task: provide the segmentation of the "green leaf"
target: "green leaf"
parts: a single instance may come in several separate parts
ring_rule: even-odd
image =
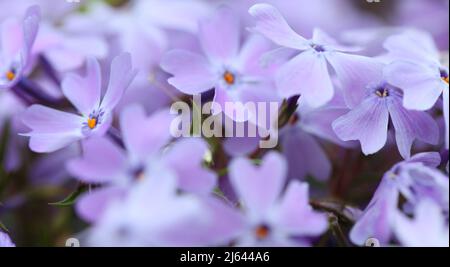
[[[9,231],[4,224],[0,221],[0,230],[4,232],[8,233]]]
[[[84,184],[80,184],[74,192],[73,192],[64,199],[61,201],[53,203],[49,203],[49,205],[55,206],[64,207],[72,206],[76,201],[78,197],[88,189],[88,185]]]

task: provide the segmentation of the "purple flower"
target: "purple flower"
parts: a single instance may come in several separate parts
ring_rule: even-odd
[[[8,234],[5,233],[0,230],[0,247],[15,247],[15,244],[13,243],[8,235]]]
[[[289,167],[288,177],[293,178],[304,179],[308,174],[319,180],[326,180],[330,176],[332,169],[331,164],[326,154],[320,145],[319,140],[325,140],[344,147],[352,147],[352,142],[342,142],[336,135],[331,126],[332,122],[349,111],[346,105],[336,96],[328,105],[318,108],[312,108],[307,106],[304,101],[300,100],[298,111],[294,114],[289,123],[288,127],[282,129],[281,134],[283,153],[286,157]]]
[[[439,53],[431,36],[426,33],[417,31],[406,31],[408,32],[392,36],[385,41],[384,46],[389,52],[388,56],[394,61],[386,67],[384,71],[387,82],[401,89],[404,93],[403,104],[407,109],[422,110],[427,110],[432,108],[438,100],[443,94],[444,104],[443,110],[446,124],[446,146],[448,149],[449,143],[449,116],[448,112],[449,108],[449,72],[448,68],[441,64]]]
[[[224,245],[236,235],[240,225],[240,218],[235,211],[217,199],[199,197],[187,194],[178,194],[176,177],[168,173],[157,173],[159,176],[142,180],[131,187],[127,195],[111,202],[91,229],[87,230],[87,245],[92,246],[211,246]]]
[[[260,166],[255,166],[250,160],[243,158],[235,159],[230,166],[230,176],[231,182],[242,204],[245,223],[238,241],[238,245],[245,246],[294,246],[298,245],[305,246],[309,245],[308,237],[313,237],[322,234],[327,228],[327,219],[325,215],[314,211],[309,204],[308,184],[293,180],[287,187],[286,191],[282,194],[286,182],[287,166],[285,159],[275,152],[271,152],[264,157]]]
[[[436,123],[428,113],[421,111],[409,110],[404,107],[402,103],[403,94],[401,90],[383,81],[382,74],[382,68],[378,68],[378,75],[373,76],[371,82],[366,84],[362,87],[354,87],[353,90],[361,95],[359,102],[350,112],[333,122],[333,127],[338,137],[345,141],[354,140],[358,140],[361,144],[362,150],[365,155],[376,153],[384,146],[387,140],[388,127],[390,118],[393,124],[395,131],[395,137],[398,149],[402,157],[406,159],[410,157],[410,151],[415,138],[430,144],[437,144],[439,137],[439,129]]]
[[[24,19],[21,23],[13,20],[6,20],[0,24],[1,29],[0,46],[0,89],[13,88],[28,69],[29,63],[30,53],[38,31],[40,18],[40,10],[38,6],[33,6],[27,9]]]
[[[397,238],[402,245],[410,247],[449,247],[449,226],[446,218],[442,212],[441,208],[435,202],[425,199],[416,206],[413,220],[401,213],[397,213],[395,220],[394,232],[395,232]]]
[[[388,244],[392,237],[392,230],[397,214],[400,195],[405,198],[407,204],[402,207],[405,209],[409,206],[415,207],[422,199],[433,199],[435,203],[441,207],[441,209],[448,212],[449,199],[449,180],[444,174],[434,168],[442,162],[438,153],[431,152],[416,154],[408,160],[403,161],[395,165],[383,176],[382,180],[371,201],[362,215],[352,229],[350,233],[350,238],[355,244],[362,245],[369,238],[376,238],[383,244]]]
[[[115,58],[112,63],[109,84],[105,94],[101,98],[101,76],[99,63],[95,59],[91,58],[87,60],[87,73],[85,77],[81,77],[75,74],[69,74],[62,83],[62,89],[64,94],[81,114],[81,115],[60,111],[40,105],[33,105],[23,114],[23,121],[32,131],[24,136],[30,136],[30,141],[29,145],[31,150],[41,153],[53,152],[67,146],[72,143],[91,136],[102,135],[109,129],[111,123],[113,110],[120,100],[125,90],[134,78],[136,71],[132,69],[131,62],[131,58],[129,54],[124,53]]]
[[[220,105],[222,110],[225,110],[225,102],[265,102],[278,100],[270,78],[268,74],[269,69],[265,71],[257,64],[259,57],[269,48],[267,43],[257,36],[250,37],[243,45],[240,51],[240,30],[238,20],[229,8],[221,7],[213,17],[200,23],[199,34],[199,39],[206,57],[184,50],[177,50],[169,51],[162,60],[161,67],[166,71],[175,75],[167,81],[185,94],[198,94],[214,88],[215,90],[214,102]],[[250,114],[244,111],[226,115],[236,121],[245,121],[257,114]],[[213,106],[214,115],[218,113]]]
[[[299,35],[293,31],[276,8],[267,4],[256,4],[249,9],[249,13],[256,19],[256,27],[251,30],[260,33],[282,47],[276,53],[289,53],[297,55],[290,60],[280,68],[276,76],[276,83],[281,95],[287,97],[300,94],[310,106],[315,107],[323,105],[332,99],[334,92],[333,85],[328,68],[328,64],[330,64],[341,81],[345,94],[347,105],[352,106],[354,93],[352,88],[349,84],[353,76],[363,76],[372,74],[372,59],[360,56],[347,54],[345,52],[357,51],[355,47],[348,47],[339,44],[324,32],[319,29],[314,30],[312,39],[308,40]],[[295,51],[301,51],[299,54]]]
[[[216,183],[215,174],[203,168],[202,164],[204,156],[208,149],[206,143],[199,139],[185,139],[177,142],[163,153],[163,149],[171,139],[170,130],[170,125],[173,119],[168,110],[164,109],[147,118],[144,109],[139,106],[133,105],[128,107],[121,113],[120,122],[126,151],[108,139],[99,137],[91,138],[83,142],[83,156],[69,161],[67,166],[70,173],[85,183],[94,184],[102,184],[107,186],[85,195],[77,204],[78,211],[82,217],[89,221],[95,221],[101,214],[100,210],[106,207],[112,200],[125,194],[130,186],[143,179],[162,179],[165,173],[176,177],[178,187],[184,191],[200,194],[207,194],[211,192]],[[184,157],[189,152],[189,158]]]

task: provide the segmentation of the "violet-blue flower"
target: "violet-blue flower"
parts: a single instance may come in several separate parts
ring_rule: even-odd
[[[198,94],[214,88],[215,94],[213,102],[218,104],[225,112],[225,102],[262,102],[277,101],[278,99],[270,78],[270,70],[264,70],[258,64],[258,58],[270,48],[265,41],[257,36],[252,36],[245,42],[240,51],[240,32],[239,23],[231,10],[222,6],[209,20],[205,20],[200,23],[199,34],[199,39],[206,57],[184,50],[177,50],[169,51],[162,60],[161,67],[166,71],[175,75],[167,81],[185,94]],[[237,122],[246,121],[251,117],[255,118],[257,114],[250,114],[248,109],[243,112],[232,112],[235,110],[227,110],[233,113],[225,114]],[[218,113],[213,106],[214,115]]]
[[[85,78],[75,74],[69,74],[62,83],[62,89],[64,94],[81,114],[79,115],[58,110],[40,105],[32,105],[23,115],[23,121],[32,131],[24,135],[30,137],[30,141],[29,145],[31,150],[42,153],[53,152],[67,146],[72,143],[94,135],[103,135],[109,128],[111,123],[113,110],[120,100],[124,92],[134,78],[136,71],[132,69],[130,54],[124,53],[115,58],[111,64],[110,78],[107,90],[102,99],[101,94],[101,79],[100,66],[96,59],[91,58],[87,60],[86,73]]]
[[[21,78],[28,69],[30,60],[30,53],[39,28],[40,14],[40,10],[38,6],[33,6],[27,9],[23,21],[20,23],[12,19],[1,22],[0,47],[0,89],[12,88]]]
[[[308,238],[317,236],[326,231],[328,223],[325,215],[313,210],[309,203],[308,184],[297,181],[290,182],[284,193],[287,171],[287,162],[281,155],[275,152],[271,152],[264,157],[260,166],[255,166],[250,160],[243,158],[235,159],[230,166],[230,180],[242,205],[245,223],[237,243],[241,246],[306,246],[310,244]]]
[[[363,245],[368,238],[376,238],[384,245],[388,244],[392,237],[392,229],[397,215],[400,196],[405,197],[407,205],[402,206],[404,210],[408,205],[415,207],[422,199],[431,199],[444,210],[448,212],[449,196],[449,180],[443,173],[435,169],[441,162],[439,154],[434,152],[417,154],[410,158],[395,165],[387,172],[386,172],[371,201],[368,205],[363,214],[358,220],[351,230],[350,235],[351,240],[356,244]]]
[[[424,110],[431,109],[435,104],[441,95],[443,96],[443,110],[446,126],[446,146],[448,149],[449,143],[449,72],[448,67],[441,64],[439,51],[436,47],[432,38],[429,34],[418,31],[406,31],[404,33],[392,36],[385,41],[384,46],[389,52],[388,56],[393,60],[384,70],[386,81],[402,90],[404,94],[403,104],[407,109]]]
[[[288,24],[276,8],[268,4],[256,4],[249,9],[249,13],[256,19],[256,26],[251,30],[260,33],[271,40],[275,43],[281,46],[276,53],[281,53],[281,50],[286,51],[291,51],[291,54],[295,56],[281,67],[277,73],[276,78],[277,87],[283,97],[288,97],[300,94],[310,106],[317,107],[325,104],[332,99],[334,92],[334,88],[328,68],[329,63],[331,65],[341,82],[345,93],[345,97],[348,105],[351,106],[353,102],[353,90],[349,83],[353,81],[352,76],[364,76],[372,73],[372,59],[346,53],[355,51],[359,48],[342,45],[318,28],[314,30],[312,39],[308,40],[296,33]]]
[[[439,137],[439,129],[433,118],[427,113],[423,111],[409,110],[404,107],[402,102],[403,94],[401,90],[384,81],[382,75],[382,68],[378,68],[378,74],[372,77],[372,82],[367,84],[360,88],[353,88],[354,91],[360,91],[361,97],[358,105],[353,108],[350,112],[333,122],[333,127],[338,137],[345,141],[354,140],[358,140],[361,144],[362,150],[365,155],[376,153],[385,145],[387,138],[389,119],[391,120],[395,131],[395,138],[399,152],[404,159],[409,158],[412,145],[415,139],[431,144],[437,144]]]
[[[15,247],[15,245],[11,240],[8,234],[0,230],[0,247]]]

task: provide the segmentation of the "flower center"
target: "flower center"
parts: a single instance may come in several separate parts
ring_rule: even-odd
[[[445,70],[441,70],[440,73],[441,79],[448,84],[449,84],[449,76]]]
[[[384,98],[389,96],[389,92],[388,89],[384,88],[380,88],[382,89],[377,89],[375,92],[375,94],[379,97]]]
[[[5,77],[9,80],[7,81],[11,81],[15,79],[16,75],[14,71],[7,71],[5,76],[7,76]]]
[[[266,225],[263,224],[263,225],[258,226],[255,230],[255,234],[257,238],[257,239],[262,240],[266,239],[269,236],[270,232],[270,228]]]
[[[321,45],[316,44],[312,44],[311,47],[317,52],[324,52],[325,50],[325,48]]]
[[[88,126],[91,130],[95,128],[97,125],[97,118],[95,117],[90,117],[88,120],[87,124]]]
[[[223,78],[225,82],[229,85],[233,85],[235,82],[235,75],[232,73],[228,71],[225,71],[224,75],[223,73]]]

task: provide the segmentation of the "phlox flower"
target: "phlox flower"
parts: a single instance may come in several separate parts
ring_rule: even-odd
[[[312,39],[308,40],[298,34],[291,28],[277,9],[269,4],[256,4],[249,9],[249,13],[253,16],[256,21],[256,26],[250,30],[260,33],[281,47],[272,53],[276,55],[287,54],[296,55],[286,63],[280,67],[276,75],[276,84],[281,96],[288,97],[300,94],[310,106],[315,107],[322,106],[332,99],[334,94],[334,88],[329,70],[329,64],[333,68],[344,89],[346,101],[349,106],[353,106],[353,88],[350,87],[349,83],[354,75],[367,75],[371,73],[372,63],[372,59],[346,53],[355,51],[359,48],[346,46],[340,44],[321,30],[317,28],[314,30]]]
[[[0,86],[0,90],[11,88],[18,83],[23,75],[28,71],[30,60],[30,53],[38,32],[40,19],[40,10],[38,6],[33,6],[28,8],[22,21],[20,22],[13,19],[8,19],[0,23]]]
[[[411,219],[401,213],[397,213],[395,220],[394,231],[398,240],[403,246],[414,247],[449,247],[449,226],[446,218],[442,212],[441,208],[435,202],[425,199],[417,205],[414,211],[414,218]]]
[[[255,166],[249,159],[241,158],[234,159],[230,166],[230,181],[237,194],[242,207],[244,224],[236,244],[242,246],[306,246],[310,245],[308,238],[317,236],[326,231],[328,223],[326,215],[314,211],[309,204],[308,184],[297,181],[290,182],[285,190],[287,167],[286,161],[281,155],[271,152],[264,157],[260,166]]]
[[[416,207],[418,203],[424,199],[431,199],[444,210],[448,212],[449,198],[449,184],[448,177],[435,168],[440,164],[441,160],[439,154],[434,152],[417,154],[409,159],[396,164],[389,171],[384,174],[383,178],[374,195],[364,212],[353,227],[350,233],[351,240],[356,244],[363,245],[368,238],[377,238],[382,245],[387,245],[393,236],[392,231],[397,215],[400,196],[404,197],[406,201],[402,208],[403,212],[407,212],[409,207]]]
[[[403,104],[407,109],[422,110],[426,110],[431,109],[442,95],[443,97],[443,110],[446,126],[446,144],[447,150],[449,145],[449,68],[441,64],[439,51],[436,47],[432,38],[429,34],[423,32],[410,30],[390,37],[385,41],[384,46],[388,51],[388,55],[392,61],[384,70],[386,81],[402,90],[404,94]]]
[[[80,113],[80,115],[61,111],[40,105],[34,105],[28,108],[23,115],[23,123],[32,130],[24,136],[30,136],[29,148],[37,153],[44,153],[53,152],[67,146],[72,143],[94,135],[104,135],[108,130],[111,123],[113,110],[120,100],[124,92],[131,82],[136,74],[136,71],[132,69],[130,54],[125,53],[116,57],[112,62],[109,82],[108,87],[103,97],[101,97],[101,79],[100,66],[96,59],[91,58],[87,60],[86,73],[85,78],[75,74],[70,74],[62,81],[62,90],[64,95],[74,106]]]
[[[332,125],[334,130],[339,138],[345,141],[353,140],[357,140],[361,143],[362,151],[365,155],[376,153],[386,145],[389,121],[391,119],[395,132],[395,138],[399,152],[404,159],[409,158],[412,145],[415,139],[434,145],[438,143],[439,137],[439,130],[438,126],[432,117],[427,113],[423,111],[411,110],[406,109],[403,105],[403,94],[400,89],[386,82],[382,74],[382,67],[378,67],[378,73],[373,72],[372,80],[361,87],[352,87],[355,92],[359,91],[360,98],[359,103],[346,114],[334,121]],[[361,84],[361,81],[354,84]]]
[[[177,178],[177,187],[183,191],[200,194],[206,194],[211,193],[216,183],[216,177],[214,173],[203,168],[202,164],[204,156],[208,150],[206,143],[199,139],[184,139],[177,142],[165,150],[164,149],[171,139],[170,130],[170,125],[173,119],[169,111],[165,109],[147,117],[143,108],[137,105],[130,105],[120,114],[120,122],[125,150],[108,139],[99,137],[91,138],[83,142],[83,155],[69,161],[67,166],[70,173],[84,183],[102,185],[104,186],[87,194],[77,203],[77,210],[82,217],[89,221],[95,221],[101,214],[100,210],[108,206],[111,201],[125,195],[129,187],[141,179],[162,179],[164,172]],[[185,157],[189,153],[189,157]]]
[[[226,102],[240,103],[277,101],[278,99],[270,78],[270,69],[264,70],[258,64],[259,57],[269,49],[269,44],[257,36],[250,36],[240,48],[240,30],[239,21],[231,10],[222,6],[211,18],[201,21],[199,25],[199,40],[203,49],[205,56],[183,50],[171,50],[162,58],[161,67],[174,76],[167,81],[182,92],[191,95],[202,93],[214,88],[215,92],[213,102],[220,106],[227,116],[238,122],[246,121],[252,118],[256,121],[256,114],[252,114],[245,108],[240,112],[224,108]],[[213,114],[219,114],[218,110],[212,105]]]
[[[8,234],[5,233],[0,230],[0,247],[15,247],[15,245],[11,240]]]

